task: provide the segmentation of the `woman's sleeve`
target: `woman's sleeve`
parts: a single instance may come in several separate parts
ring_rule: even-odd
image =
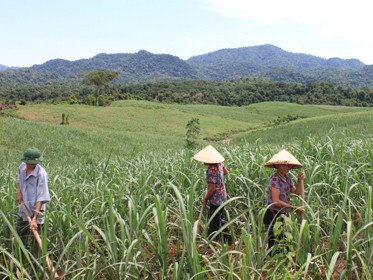
[[[281,187],[279,183],[279,179],[276,177],[272,177],[269,183],[269,186],[272,188],[280,189]]]
[[[212,168],[214,167],[210,168],[209,168],[207,172],[207,183],[210,184],[216,184],[218,183],[218,179],[217,172],[216,168]]]

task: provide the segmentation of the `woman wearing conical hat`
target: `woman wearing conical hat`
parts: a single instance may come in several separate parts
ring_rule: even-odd
[[[276,239],[281,238],[281,236],[276,238],[274,237],[273,227],[278,217],[282,214],[285,214],[294,209],[297,213],[302,214],[305,208],[291,205],[290,194],[294,193],[302,196],[305,177],[304,171],[298,174],[298,181],[296,187],[288,173],[291,169],[300,168],[303,166],[294,156],[290,154],[287,150],[283,149],[272,157],[264,166],[275,168],[275,173],[270,177],[267,193],[266,203],[268,208],[267,209],[264,218],[264,224],[266,225],[268,232],[268,249],[271,249],[276,243]]]
[[[202,201],[202,211],[206,206],[208,201],[210,202],[209,207],[209,218],[213,216],[213,215],[217,210],[227,199],[227,194],[224,181],[224,176],[228,174],[228,170],[223,166],[224,157],[213,147],[209,145],[196,154],[194,155],[194,159],[203,163],[208,166],[206,173],[207,190],[205,195]],[[224,225],[225,215],[223,206],[216,214],[213,218],[209,225],[208,234],[210,236],[217,231]],[[230,244],[232,243],[232,239],[229,233],[228,228],[225,228],[221,236]],[[217,240],[221,239],[218,236],[216,239]]]

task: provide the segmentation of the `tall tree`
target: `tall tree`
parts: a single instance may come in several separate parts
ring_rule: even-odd
[[[101,71],[93,70],[95,71],[84,72],[83,75],[83,83],[88,85],[92,85],[96,87],[95,93],[95,97],[96,105],[97,107],[99,104],[99,98],[101,93],[106,85],[110,83],[114,78],[116,78],[119,73],[114,71]]]
[[[189,148],[194,148],[197,144],[197,138],[200,133],[200,125],[199,118],[193,118],[187,123],[186,127],[187,131],[186,132],[186,147]]]

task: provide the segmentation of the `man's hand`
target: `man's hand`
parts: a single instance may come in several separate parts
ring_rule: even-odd
[[[30,231],[37,230],[38,230],[38,226],[35,220],[33,219],[32,219],[29,224]]]
[[[19,192],[17,192],[17,198],[16,198],[19,204],[21,204],[23,201],[23,197],[21,193]]]

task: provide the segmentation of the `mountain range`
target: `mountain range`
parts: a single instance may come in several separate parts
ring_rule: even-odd
[[[13,69],[15,69],[19,67],[11,67],[1,64],[0,65],[0,71],[8,70]]]
[[[0,64],[0,81],[2,85],[23,85],[80,79],[82,72],[94,70],[108,70],[120,72],[114,83],[119,84],[139,84],[153,82],[182,81],[191,80],[223,80],[247,77],[263,78],[276,81],[299,83],[305,83],[325,81],[336,85],[348,87],[373,86],[373,65],[366,65],[357,59],[346,59],[334,58],[326,59],[307,54],[287,52],[278,47],[271,45],[224,49],[196,56],[183,60],[176,56],[168,54],[154,54],[144,50],[131,54],[127,53],[111,54],[99,54],[89,59],[83,59],[72,61],[61,59],[54,59],[41,64],[28,67],[10,69]]]

